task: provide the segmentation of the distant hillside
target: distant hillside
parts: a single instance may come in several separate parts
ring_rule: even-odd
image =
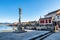
[[[0,25],[8,25],[13,23],[0,23]]]

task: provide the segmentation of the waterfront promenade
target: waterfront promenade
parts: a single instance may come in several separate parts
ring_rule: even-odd
[[[44,39],[45,40],[60,40],[60,32],[57,32]]]
[[[31,31],[23,33],[12,33],[10,32],[8,33],[9,32],[3,33],[4,32],[0,33],[0,40],[28,40],[37,36],[42,35],[50,31],[38,31],[32,30],[34,31]]]

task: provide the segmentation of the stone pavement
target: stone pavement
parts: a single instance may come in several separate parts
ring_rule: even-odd
[[[0,40],[27,40],[34,37],[44,34],[50,31],[29,31],[31,32],[19,33],[10,33],[12,32],[8,33],[7,32],[5,33],[0,33]]]
[[[43,40],[60,40],[60,31],[55,33],[54,33],[48,37]]]

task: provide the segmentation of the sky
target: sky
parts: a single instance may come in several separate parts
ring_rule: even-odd
[[[19,10],[17,9],[21,8],[22,10],[21,20],[22,22],[31,21],[38,21],[41,15],[41,17],[43,17],[45,17],[43,16],[55,10],[60,9],[60,0],[0,0],[0,22],[10,22],[8,23],[18,22],[19,16]]]

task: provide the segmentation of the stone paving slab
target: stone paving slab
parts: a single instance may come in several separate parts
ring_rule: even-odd
[[[43,40],[60,40],[60,32],[55,32],[57,33],[54,33],[48,37]]]
[[[0,33],[0,40],[28,40],[28,39],[38,35],[41,35],[48,32],[49,31],[29,31],[31,32],[19,33],[7,33],[9,32],[5,33]]]

